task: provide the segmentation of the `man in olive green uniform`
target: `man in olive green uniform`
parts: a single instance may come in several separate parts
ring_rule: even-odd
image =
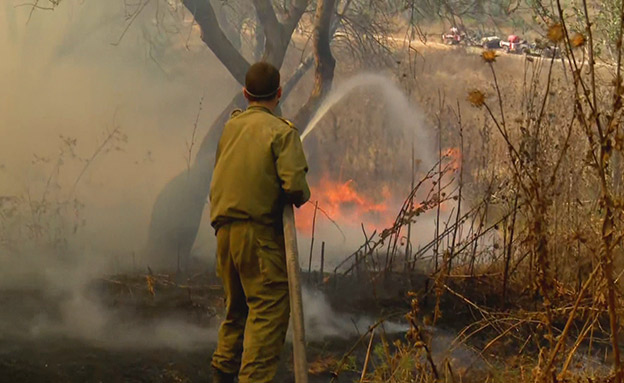
[[[247,72],[244,93],[250,104],[246,111],[235,111],[225,127],[218,146],[210,193],[211,211],[211,222],[217,233],[217,268],[223,282],[226,301],[226,317],[220,327],[218,345],[212,360],[215,382],[232,382],[237,374],[240,383],[268,383],[273,381],[289,322],[289,296],[282,222],[281,218],[284,205],[290,203],[300,206],[309,199],[310,193],[306,180],[307,164],[298,132],[292,124],[273,114],[281,96],[279,71],[268,63],[256,63]]]

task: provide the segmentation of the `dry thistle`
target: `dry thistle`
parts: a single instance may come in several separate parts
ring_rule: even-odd
[[[585,36],[582,34],[577,32],[572,38],[571,41],[571,45],[575,48],[583,46],[585,44],[586,40]]]
[[[547,36],[550,41],[554,43],[558,43],[563,40],[564,36],[564,32],[563,28],[561,24],[557,23],[550,26],[547,33]]]
[[[473,106],[478,107],[482,107],[485,103],[485,97],[484,93],[479,90],[473,90],[469,92],[467,99]]]
[[[498,57],[495,51],[493,50],[487,50],[483,51],[481,56],[486,63],[491,63],[495,62],[497,57]]]
[[[154,283],[154,279],[152,276],[148,275],[146,275],[147,288],[149,293],[153,297],[155,296]]]

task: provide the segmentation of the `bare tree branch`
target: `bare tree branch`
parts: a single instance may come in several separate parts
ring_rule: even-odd
[[[332,37],[332,17],[334,16],[337,3],[337,0],[318,0],[315,18],[314,41],[314,55],[316,64],[315,77],[315,85],[310,97],[304,106],[300,109],[295,118],[295,123],[299,126],[304,126],[318,107],[331,88],[334,76],[334,70],[336,63],[331,51],[330,44]]]
[[[293,32],[307,8],[311,0],[292,0],[291,7],[288,12],[287,16],[284,21],[285,30],[290,31],[289,35]]]
[[[265,31],[265,34],[268,40],[274,39],[281,40],[283,33],[283,28],[276,15],[272,4],[270,0],[253,0],[254,7],[255,7],[258,19],[263,26]]]
[[[286,51],[284,47],[287,47],[291,34],[287,34],[282,25],[278,20],[270,0],[253,0],[254,7],[255,7],[258,19],[262,25],[266,37],[265,42],[265,48],[263,58],[268,61],[274,64],[279,64],[275,61],[282,61],[279,56],[283,56],[282,51]]]
[[[208,0],[183,0],[183,4],[193,15],[197,23],[201,29],[201,38],[219,59],[233,76],[240,84],[244,84],[245,75],[250,65],[250,64],[232,44],[220,27],[216,15],[212,6]]]

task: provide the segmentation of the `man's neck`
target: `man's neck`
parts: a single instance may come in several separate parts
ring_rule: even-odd
[[[276,105],[272,102],[266,102],[256,101],[252,101],[254,102],[250,102],[249,105],[251,107],[260,107],[268,109],[271,113],[274,113]]]

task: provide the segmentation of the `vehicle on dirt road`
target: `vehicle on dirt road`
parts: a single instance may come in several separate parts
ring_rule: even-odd
[[[491,36],[487,36],[483,37],[480,39],[480,43],[479,45],[484,49],[489,50],[496,49],[500,49],[500,45],[501,39],[497,36],[493,35]]]
[[[502,49],[507,53],[520,54],[525,54],[529,52],[531,48],[527,41],[520,39],[520,37],[516,35],[509,35],[506,41],[501,40],[499,44]]]
[[[465,33],[459,31],[459,29],[455,27],[452,27],[447,33],[443,33],[441,37],[442,37],[442,42],[447,45],[457,45],[461,43],[464,39],[465,37]]]
[[[549,46],[542,48],[541,55],[542,57],[553,58],[561,58],[561,51],[559,47],[555,46]]]
[[[542,41],[538,39],[536,42],[530,44],[529,49],[526,53],[527,55],[536,57],[553,58],[561,58],[561,50],[557,46],[551,45]]]

